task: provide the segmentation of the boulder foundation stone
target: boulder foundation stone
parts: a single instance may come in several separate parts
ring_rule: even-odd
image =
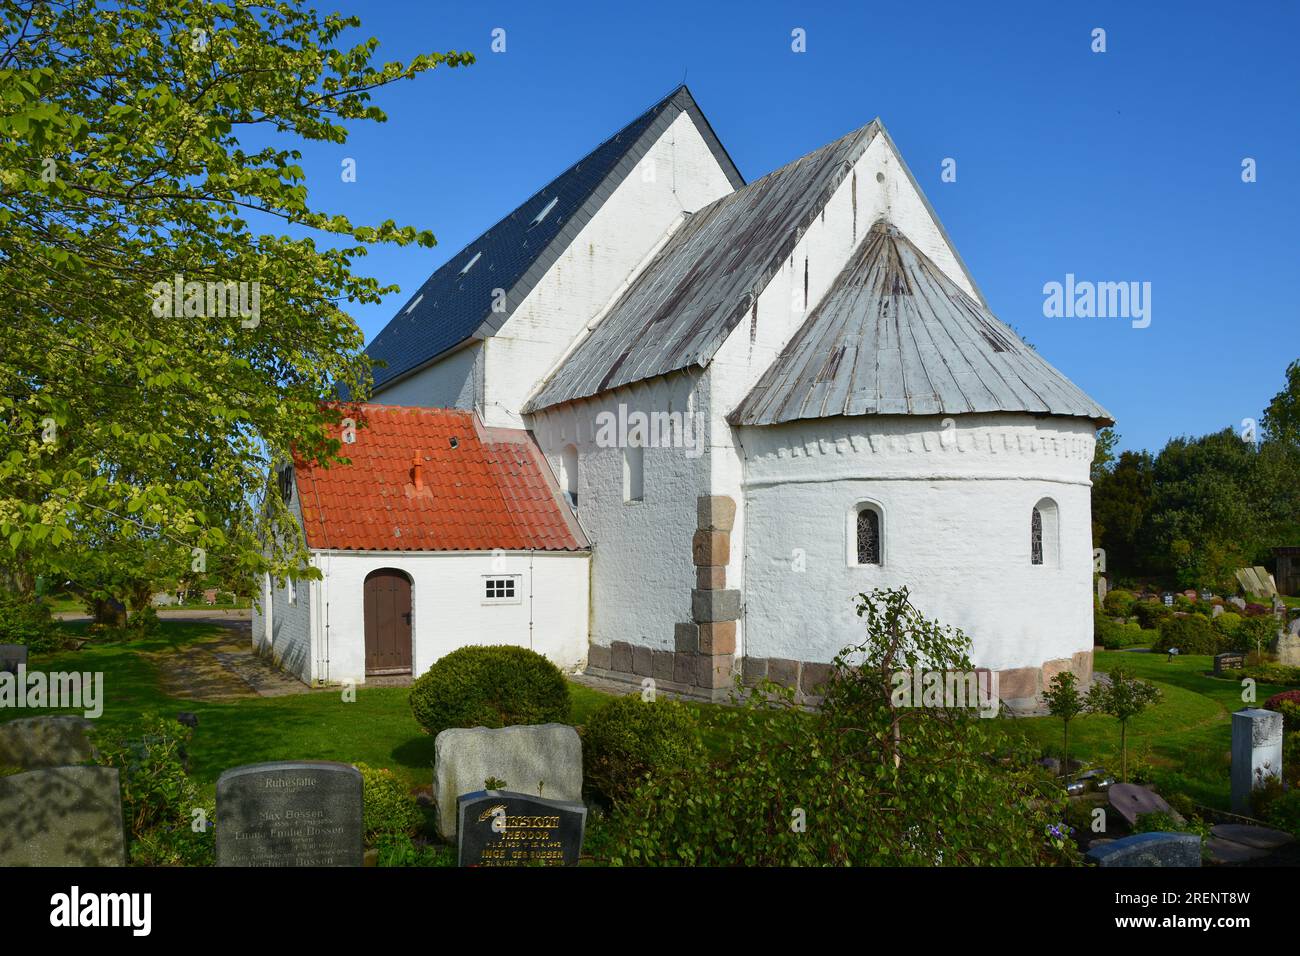
[[[499,728],[450,728],[438,734],[435,741],[434,796],[437,803],[439,832],[447,839],[454,839],[457,831],[458,799],[466,794],[484,790],[487,779],[503,780],[502,788],[519,794],[580,803],[583,779],[581,742],[575,728],[564,724],[550,723]]]
[[[1249,708],[1232,714],[1231,764],[1231,803],[1233,811],[1240,814],[1250,814],[1253,792],[1271,778],[1281,778],[1282,770],[1283,716],[1280,712],[1256,708]]]

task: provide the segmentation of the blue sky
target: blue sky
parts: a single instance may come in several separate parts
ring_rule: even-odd
[[[380,59],[407,59],[419,52],[467,48],[480,57],[472,68],[434,72],[379,93],[387,124],[358,123],[347,145],[307,144],[303,164],[314,205],[366,223],[392,218],[436,233],[436,249],[374,247],[358,269],[405,290],[353,313],[370,340],[437,265],[684,79],[748,181],[880,116],[994,310],[1118,418],[1123,447],[1160,448],[1171,436],[1203,433],[1258,417],[1300,349],[1296,291],[1300,197],[1300,59],[1294,53],[1300,2],[1279,0],[1251,3],[784,3],[706,4],[702,2],[519,4],[339,0],[321,7],[362,16],[362,34],[380,38]],[[1081,280],[1151,282],[1151,325],[1138,330],[1125,318],[1046,318],[1043,285],[1069,273]],[[356,159],[357,182],[341,182],[342,159]],[[956,159],[957,182],[939,179],[944,158]],[[506,30],[506,52],[490,53],[491,32]],[[806,30],[807,52],[792,52],[791,31]],[[1106,30],[1106,53],[1092,53],[1092,30]],[[1257,182],[1242,183],[1242,160],[1256,161]]]

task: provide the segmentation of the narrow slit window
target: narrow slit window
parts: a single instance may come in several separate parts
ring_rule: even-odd
[[[857,514],[856,536],[857,546],[857,563],[861,565],[874,564],[881,564],[880,514],[872,507],[862,507]]]
[[[1033,507],[1031,521],[1031,564],[1041,566],[1044,562],[1043,539],[1043,527],[1042,514],[1038,507]]]

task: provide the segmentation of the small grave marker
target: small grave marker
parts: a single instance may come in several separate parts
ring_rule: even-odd
[[[546,799],[508,791],[481,791],[458,797],[458,858],[460,866],[573,866],[578,862],[584,837],[587,809],[582,803]]]

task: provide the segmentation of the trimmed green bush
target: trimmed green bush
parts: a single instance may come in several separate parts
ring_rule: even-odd
[[[414,799],[399,779],[387,768],[374,768],[362,763],[354,764],[363,776],[364,826],[366,845],[373,845],[380,835],[413,835],[423,824],[423,817]]]
[[[1244,619],[1241,615],[1230,611],[1226,611],[1217,617],[1212,619],[1213,626],[1223,634],[1228,637],[1235,637]]]
[[[626,801],[645,778],[682,771],[703,758],[703,749],[694,715],[688,707],[678,702],[665,699],[648,702],[635,695],[612,700],[595,711],[582,729],[584,773],[584,785],[592,795],[614,804]]]
[[[1136,600],[1135,595],[1131,592],[1124,590],[1112,590],[1107,593],[1104,600],[1104,607],[1108,614],[1117,617],[1128,617]]]
[[[1279,627],[1277,620],[1271,615],[1244,619],[1233,637],[1232,649],[1249,651],[1259,649],[1267,650],[1276,638]]]
[[[34,652],[53,650],[57,642],[57,626],[47,605],[40,598],[23,596],[0,591],[0,643],[25,645]]]
[[[1215,654],[1224,649],[1227,643],[1226,639],[1212,627],[1205,618],[1198,616],[1176,617],[1170,616],[1160,622],[1156,639],[1152,649],[1163,652],[1175,647],[1183,654]]]
[[[570,693],[564,674],[543,656],[525,648],[513,646],[467,646],[452,652],[439,660],[412,684],[410,703],[415,717],[427,733],[435,735],[448,727],[479,727],[498,728],[511,725],[568,722],[570,714]]]
[[[1172,609],[1165,607],[1161,601],[1137,601],[1132,608],[1132,614],[1137,617],[1139,624],[1146,629],[1156,628],[1160,621],[1172,615]]]

